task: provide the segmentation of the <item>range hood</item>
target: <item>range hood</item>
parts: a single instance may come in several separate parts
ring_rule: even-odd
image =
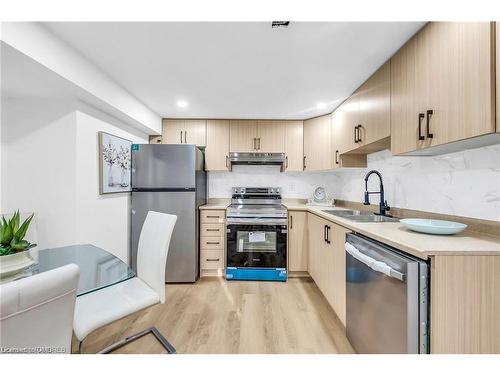
[[[231,170],[233,165],[279,165],[282,172],[284,171],[285,157],[285,153],[278,153],[246,152],[231,152],[229,155],[229,169]]]

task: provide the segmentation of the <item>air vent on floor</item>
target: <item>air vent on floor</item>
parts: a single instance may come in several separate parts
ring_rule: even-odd
[[[278,28],[288,28],[290,21],[272,21],[272,27],[273,29]]]

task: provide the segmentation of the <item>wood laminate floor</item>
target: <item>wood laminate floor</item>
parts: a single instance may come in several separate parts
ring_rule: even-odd
[[[353,349],[346,338],[344,328],[334,312],[311,278],[292,278],[284,283],[277,282],[227,281],[223,278],[202,278],[195,284],[166,284],[166,303],[149,308],[97,330],[88,336],[83,345],[83,353],[95,353],[113,342],[154,325],[175,347],[179,353],[195,354],[210,353],[230,354],[235,353],[353,353]],[[146,336],[120,349],[119,353],[160,353],[164,350],[152,337]]]

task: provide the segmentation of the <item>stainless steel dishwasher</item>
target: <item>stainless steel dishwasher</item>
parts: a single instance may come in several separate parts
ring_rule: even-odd
[[[426,262],[402,253],[395,249],[358,234],[348,234],[346,238],[346,277],[347,285],[346,326],[347,336],[354,349],[359,353],[429,353],[429,331],[428,308],[429,301],[428,284],[428,266]]]

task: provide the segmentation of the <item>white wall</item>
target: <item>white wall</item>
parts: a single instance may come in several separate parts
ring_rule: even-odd
[[[3,212],[18,210],[36,213],[39,249],[81,243],[92,243],[109,251],[127,262],[129,246],[129,218],[130,196],[126,193],[100,196],[98,186],[99,177],[97,131],[105,131],[141,144],[147,142],[147,135],[122,124],[117,120],[81,103],[55,100],[33,99],[2,99],[1,180],[1,204]]]
[[[76,241],[80,243],[90,243],[103,248],[118,256],[124,261],[128,261],[130,221],[130,193],[99,195],[98,151],[98,131],[104,131],[132,141],[136,143],[147,143],[148,137],[129,128],[126,128],[115,120],[89,108],[80,107],[76,114],[76,167],[77,172],[76,181],[76,224],[77,228]]]
[[[234,172],[209,172],[209,197],[214,198],[230,197],[232,186],[279,186],[283,188],[283,197],[288,198],[310,198],[315,186],[323,186],[337,199],[362,202],[364,198],[364,177],[368,170],[377,169],[383,174],[387,202],[392,206],[397,207],[491,220],[500,221],[500,144],[436,157],[394,157],[386,150],[368,156],[368,169],[350,169],[317,173],[312,172],[280,173],[278,167],[268,166],[235,166]],[[378,190],[378,181],[375,175],[370,178],[370,190]],[[372,195],[371,202],[378,202],[378,195]]]
[[[89,100],[96,98],[96,103],[106,103],[107,110],[114,110],[117,115],[124,115],[136,126],[143,131],[153,134],[161,134],[161,118],[155,113],[114,81],[72,47],[53,34],[38,22],[1,22],[0,39],[72,84],[77,91],[81,90]]]
[[[397,207],[491,220],[500,221],[500,145],[494,145],[450,154],[432,157],[394,157],[386,150],[368,156],[368,169],[378,169],[383,175],[387,199],[390,205]],[[340,199],[355,201],[362,201],[364,189],[364,176],[367,170],[355,171],[351,170],[339,173],[340,180],[336,190],[336,196]],[[378,190],[378,179],[373,175],[370,187]],[[378,195],[371,197],[371,202],[378,202]]]
[[[47,247],[62,246],[73,242],[76,234],[75,223],[72,219],[76,212],[75,200],[76,196],[75,165],[76,157],[74,150],[76,142],[76,134],[74,104],[70,102],[36,99],[2,99],[2,129],[1,158],[2,166],[1,189],[2,211],[6,214],[18,209],[22,212],[37,212],[38,242],[40,248]]]

